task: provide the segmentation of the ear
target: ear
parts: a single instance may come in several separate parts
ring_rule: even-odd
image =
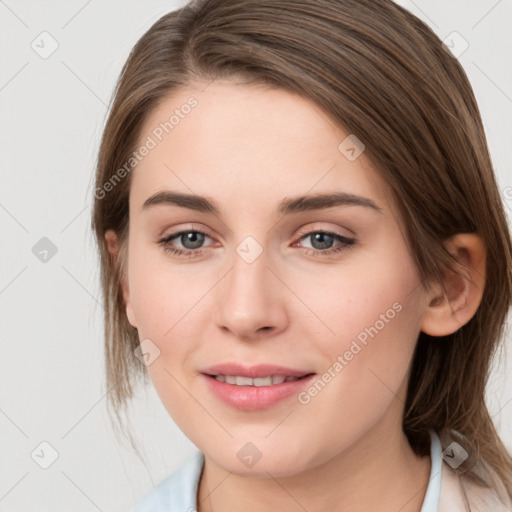
[[[477,234],[457,234],[449,239],[445,245],[448,250],[459,262],[458,268],[459,274],[447,269],[444,274],[445,292],[439,283],[434,286],[429,297],[429,303],[422,318],[421,330],[425,333],[432,336],[444,336],[454,333],[474,316],[481,302],[485,285],[486,259],[486,248],[482,239]]]
[[[123,296],[126,308],[126,312],[129,323],[134,327],[137,328],[135,316],[132,306],[131,302],[129,289],[127,281],[127,276],[121,275],[121,284],[123,292]],[[119,256],[119,246],[118,239],[116,233],[112,230],[107,230],[105,234],[105,238],[107,242],[107,247],[115,265]]]

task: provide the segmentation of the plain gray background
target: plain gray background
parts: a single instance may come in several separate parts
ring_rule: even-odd
[[[132,409],[132,425],[148,462],[147,468],[128,447],[117,442],[106,414],[103,366],[102,314],[96,253],[90,229],[93,169],[107,107],[119,72],[133,44],[160,16],[184,3],[160,0],[142,1],[57,0],[42,2],[22,0],[0,0],[0,184],[1,259],[0,270],[1,351],[0,377],[0,511],[126,511],[154,485],[182,463],[196,449],[166,413],[152,387],[140,391]],[[482,113],[490,149],[510,218],[512,195],[511,141],[512,137],[512,4],[511,0],[403,1],[398,2],[430,25],[443,40],[455,30],[470,46],[458,57],[473,86]],[[508,448],[512,450],[512,362],[504,350],[502,362],[495,367],[488,389],[488,403],[497,427]],[[41,262],[32,250],[36,244],[51,246],[47,262]],[[52,457],[52,448],[42,442],[49,443],[59,456],[47,470],[39,466]],[[59,44],[53,54],[42,59],[41,53],[51,51],[52,45]],[[455,48],[462,49],[460,37]]]

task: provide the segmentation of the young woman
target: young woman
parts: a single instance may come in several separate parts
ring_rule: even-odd
[[[132,396],[135,377],[149,376],[168,413],[198,449],[198,453],[146,495],[133,511],[252,511],[271,510],[415,512],[512,511],[512,459],[499,438],[485,404],[484,393],[490,363],[500,341],[511,298],[511,242],[477,104],[463,68],[425,24],[389,0],[199,0],[160,18],[137,43],[122,71],[103,136],[97,167],[93,226],[99,247],[105,310],[107,380],[117,414]]]

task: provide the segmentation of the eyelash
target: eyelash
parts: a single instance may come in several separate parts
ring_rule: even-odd
[[[348,238],[333,232],[322,230],[313,230],[302,235],[299,240],[306,238],[314,234],[327,234],[340,243],[333,249],[319,250],[306,248],[307,254],[316,257],[325,257],[351,248],[358,242],[354,239]],[[179,256],[183,256],[188,258],[200,256],[202,252],[201,248],[194,250],[188,250],[178,249],[170,246],[171,239],[172,240],[179,237],[183,234],[192,233],[203,235],[206,237],[211,238],[208,234],[202,231],[189,229],[174,233],[158,241],[158,244],[162,246],[164,252]]]

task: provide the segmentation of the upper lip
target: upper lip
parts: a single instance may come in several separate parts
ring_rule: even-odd
[[[252,366],[245,366],[237,363],[233,363],[224,363],[211,366],[202,370],[202,373],[210,375],[219,375],[240,376],[254,378],[258,378],[278,375],[288,377],[301,377],[312,373],[314,372],[290,368],[269,364],[260,364]]]

